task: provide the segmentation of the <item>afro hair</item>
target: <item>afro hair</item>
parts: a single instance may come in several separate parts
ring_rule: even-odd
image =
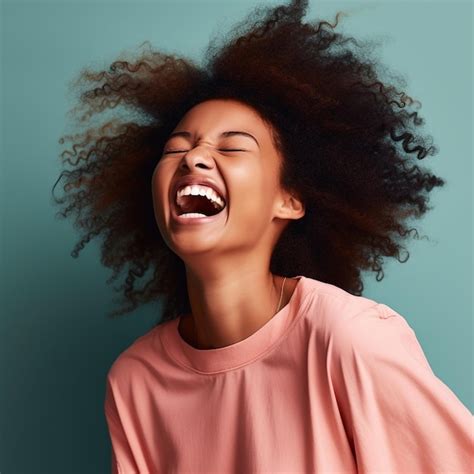
[[[164,302],[158,324],[190,311],[184,263],[166,244],[158,230],[153,211],[151,178],[168,136],[185,113],[199,102],[214,98],[239,100],[255,109],[273,128],[275,145],[283,157],[280,180],[282,188],[295,191],[305,204],[305,216],[289,224],[282,232],[272,254],[270,271],[283,276],[302,275],[335,285],[355,295],[362,295],[361,270],[377,271],[377,282],[383,279],[383,256],[399,258],[404,239],[418,232],[407,225],[409,217],[420,218],[428,209],[428,192],[446,182],[415,163],[438,150],[416,131],[424,122],[415,110],[421,105],[398,89],[406,86],[403,79],[389,83],[384,77],[386,70],[372,55],[373,43],[360,41],[335,31],[343,12],[338,12],[333,25],[327,21],[303,22],[309,2],[294,0],[285,5],[258,7],[226,34],[210,40],[201,66],[190,59],[154,50],[149,45],[132,58],[121,56],[104,71],[82,70],[73,85],[79,91],[80,103],[71,111],[79,124],[89,124],[85,131],[61,137],[60,143],[71,142],[70,148],[61,153],[63,165],[68,163],[73,169],[62,171],[53,188],[65,177],[64,196],[54,202],[63,206],[58,215],[64,218],[75,212],[75,226],[86,231],[71,253],[73,257],[95,236],[102,236],[101,262],[114,271],[107,284],[117,279],[124,266],[128,272],[117,291],[123,292],[124,306],[111,313],[110,318],[132,311],[140,304],[160,300]],[[94,127],[90,117],[105,110],[112,112],[112,116]],[[137,278],[142,278],[151,270],[141,288],[136,288]],[[126,114],[118,114],[117,105],[123,106]]]

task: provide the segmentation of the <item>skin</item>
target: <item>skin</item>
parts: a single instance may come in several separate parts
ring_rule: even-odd
[[[269,271],[272,251],[281,233],[291,220],[303,217],[305,211],[302,202],[279,186],[279,167],[282,158],[273,144],[271,126],[264,122],[254,109],[241,102],[232,99],[213,99],[197,104],[184,115],[173,131],[189,131],[192,137],[175,136],[168,140],[152,177],[152,190],[155,219],[166,244],[184,261],[191,314],[181,316],[178,330],[182,338],[189,344],[198,349],[214,349],[237,343],[253,334],[275,315],[284,278]],[[211,223],[192,225],[177,225],[171,220],[170,189],[176,179],[187,174],[205,175],[214,180],[225,192],[227,204],[220,219]],[[298,280],[286,279],[280,310],[289,302]],[[251,134],[257,141],[242,135],[219,137],[223,131],[244,131]],[[223,151],[223,149],[239,149],[245,151]]]

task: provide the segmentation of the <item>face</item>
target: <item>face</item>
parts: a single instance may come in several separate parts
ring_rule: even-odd
[[[185,261],[194,257],[228,255],[242,255],[251,252],[270,252],[276,236],[281,232],[281,227],[288,219],[301,217],[302,213],[282,207],[282,200],[286,195],[279,187],[279,167],[282,159],[273,144],[270,126],[264,122],[254,109],[236,100],[224,99],[212,99],[198,104],[188,111],[177,125],[165,144],[152,178],[153,203],[156,220],[161,234],[169,247]],[[225,208],[214,216],[195,220],[191,218],[179,221],[174,217],[177,210],[175,186],[178,179],[188,175],[206,178],[216,185],[225,201]],[[230,131],[246,132],[241,134],[229,134]]]

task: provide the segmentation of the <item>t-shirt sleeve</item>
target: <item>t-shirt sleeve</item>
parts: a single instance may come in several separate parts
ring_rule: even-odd
[[[133,471],[128,466],[133,466],[134,462],[133,455],[122,423],[119,414],[114,394],[113,384],[108,374],[106,381],[106,387],[104,403],[104,411],[105,415],[112,447],[111,456],[111,474],[125,474],[125,469],[122,465],[127,467],[127,472],[136,472],[135,467]],[[120,464],[118,459],[121,459]]]
[[[359,473],[473,473],[473,416],[450,389],[433,372],[413,330],[402,316],[386,305],[379,303],[338,324],[328,349],[330,371],[337,402],[356,461]]]

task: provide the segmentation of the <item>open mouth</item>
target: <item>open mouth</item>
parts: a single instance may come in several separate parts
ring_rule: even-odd
[[[188,214],[200,214],[204,216],[212,216],[222,212],[225,207],[225,201],[223,204],[209,199],[204,195],[187,195],[178,197],[176,201],[176,206],[177,214],[181,216],[185,216]]]
[[[204,223],[215,219],[219,214],[223,214],[227,204],[223,198],[211,189],[207,188],[197,188],[191,189],[188,187],[179,189],[172,204],[173,212],[173,216],[178,222],[183,223],[193,222],[198,223]]]

